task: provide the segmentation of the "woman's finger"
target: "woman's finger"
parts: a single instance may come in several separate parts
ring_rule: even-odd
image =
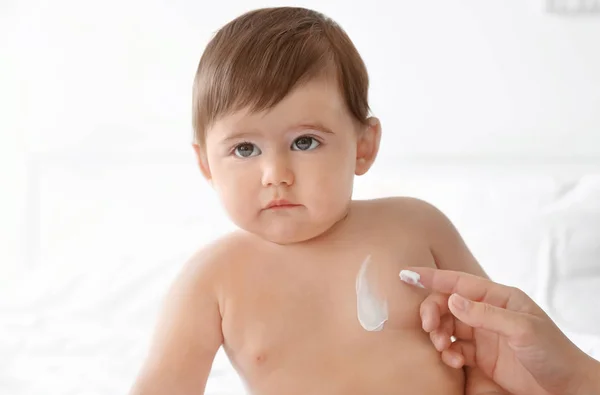
[[[464,366],[469,366],[473,367],[476,366],[476,347],[472,342],[459,340],[452,343],[450,347],[442,352],[442,361],[452,368],[461,368]]]
[[[442,316],[440,326],[435,330],[430,333],[430,338],[433,344],[438,351],[442,351],[450,347],[452,341],[451,337],[454,333],[454,328],[455,318],[451,314],[447,314]]]
[[[449,307],[452,313],[457,319],[474,328],[481,328],[498,334],[517,341],[519,343],[529,341],[523,336],[533,336],[534,329],[532,326],[532,316],[524,313],[512,311],[497,307],[486,303],[476,302],[466,299],[457,294],[453,294],[449,299]]]
[[[420,314],[422,321],[422,326],[424,331],[429,333],[431,341],[436,347],[440,351],[448,347],[450,343],[450,337],[454,336],[459,339],[470,340],[473,338],[473,328],[466,324],[458,320],[452,315],[448,306],[449,295],[434,292],[427,296],[420,306]]]
[[[454,323],[454,330],[453,334],[457,339],[464,340],[472,340],[474,336],[474,328],[469,325],[455,318]]]
[[[424,331],[430,333],[435,330],[440,326],[440,318],[444,315],[450,312],[448,306],[448,295],[434,292],[427,296],[420,306],[420,314],[422,322],[422,327]]]
[[[407,268],[408,274],[404,269],[401,273],[400,278],[407,283],[412,284],[416,283],[421,285],[428,289],[444,294],[458,294],[468,299],[479,302],[485,302],[495,306],[515,311],[531,312],[535,309],[535,305],[527,295],[518,289],[498,284],[484,278],[467,273],[454,271],[436,269],[424,267],[413,267]],[[412,276],[411,273],[417,273]]]

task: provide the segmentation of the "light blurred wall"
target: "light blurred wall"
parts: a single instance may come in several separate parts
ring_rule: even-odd
[[[240,13],[256,7],[291,4],[316,8],[334,18],[348,31],[366,61],[372,80],[371,102],[374,112],[383,120],[384,132],[379,167],[393,168],[409,162],[440,163],[600,163],[600,16],[561,16],[545,13],[543,1],[401,1],[373,0],[368,2],[326,1],[272,2],[248,0],[211,2],[184,0],[119,1],[85,2],[58,0],[52,2],[3,0],[0,9],[0,273],[12,273],[32,263],[31,249],[36,245],[40,229],[39,172],[46,164],[64,157],[73,166],[90,160],[98,165],[116,160],[109,152],[119,152],[118,158],[143,157],[146,164],[191,160],[190,139],[190,86],[201,51],[216,29]]]

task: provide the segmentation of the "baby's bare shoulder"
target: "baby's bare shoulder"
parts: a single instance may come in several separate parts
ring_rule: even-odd
[[[188,260],[181,271],[180,277],[184,277],[189,279],[196,284],[200,283],[204,285],[217,282],[228,270],[233,263],[238,260],[239,251],[243,249],[247,243],[246,237],[240,232],[232,232],[200,247]]]
[[[214,356],[223,341],[221,325],[221,301],[222,289],[220,285],[223,274],[232,258],[232,251],[240,238],[237,234],[231,234],[202,246],[188,259],[172,284],[164,300],[158,320],[149,354],[132,393],[136,394],[157,393],[201,393],[208,376]]]
[[[462,271],[482,276],[487,276],[470,251],[457,229],[448,216],[432,204],[419,199],[406,197],[395,197],[376,200],[372,202],[374,212],[379,214],[370,216],[379,218],[379,223],[386,225],[379,227],[389,234],[399,235],[398,234],[408,235],[414,240],[421,241],[426,244],[436,259],[437,268]]]
[[[367,217],[375,218],[379,221],[395,226],[408,226],[413,230],[421,228],[427,228],[433,224],[437,223],[444,220],[445,216],[440,210],[430,203],[417,198],[400,196],[401,197],[390,197],[371,200],[367,201],[363,208]]]

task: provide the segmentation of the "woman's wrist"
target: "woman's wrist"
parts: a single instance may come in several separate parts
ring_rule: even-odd
[[[600,394],[600,362],[590,357],[589,356],[584,382],[582,382],[576,395],[595,395]]]
[[[593,362],[594,367],[592,370],[592,379],[591,377],[592,385],[592,389],[591,393],[596,394],[600,394],[600,362],[595,360]]]

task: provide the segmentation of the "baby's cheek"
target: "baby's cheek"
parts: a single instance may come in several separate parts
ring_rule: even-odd
[[[315,174],[307,179],[299,182],[297,186],[300,188],[304,197],[312,201],[313,208],[326,212],[330,211],[334,208],[346,203],[351,199],[352,193],[352,181],[345,180],[343,175],[332,171],[319,169],[315,170]]]
[[[235,188],[222,188],[217,190],[221,204],[232,221],[238,226],[244,229],[246,229],[256,216],[260,207],[256,204],[252,204],[257,201],[257,198],[253,198],[246,193]]]

